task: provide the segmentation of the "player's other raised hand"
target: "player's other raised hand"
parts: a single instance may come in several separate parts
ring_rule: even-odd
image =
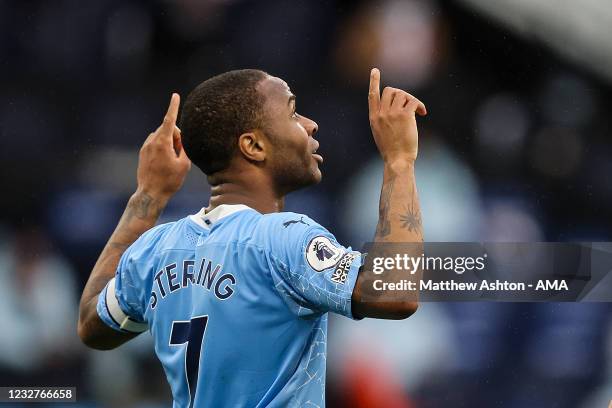
[[[180,102],[180,96],[173,92],[167,112],[161,125],[152,133],[148,137],[140,150],[137,174],[138,189],[143,192],[153,197],[168,199],[180,189],[187,173],[191,167],[191,163],[184,150],[181,141],[181,135],[176,123]]]
[[[418,153],[418,134],[415,113],[423,116],[427,114],[425,105],[415,97],[400,89],[389,87],[384,87],[381,98],[380,89],[380,71],[376,68],[371,70],[368,100],[369,104],[369,118],[371,127],[376,144],[385,162],[404,161],[415,161]]]

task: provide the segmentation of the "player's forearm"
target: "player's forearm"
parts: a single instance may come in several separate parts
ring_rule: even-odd
[[[374,257],[392,257],[400,247],[390,245],[394,243],[413,243],[408,246],[402,246],[402,251],[413,257],[421,257],[423,236],[420,209],[414,173],[414,161],[406,160],[399,161],[386,161],[385,166],[379,206],[379,219],[373,246],[368,255]],[[381,279],[385,282],[398,282],[404,279],[416,280],[420,278],[421,270],[411,275],[409,271],[398,269],[385,270],[384,275],[376,275],[373,271],[363,267],[360,272],[354,296],[353,313],[357,316],[363,316],[388,319],[403,319],[413,314],[418,307],[417,291],[404,292],[391,290],[372,291],[373,282]]]
[[[114,277],[120,258],[128,247],[145,232],[155,225],[168,200],[164,198],[158,198],[139,190],[131,196],[124,212],[117,226],[100,255],[94,267],[83,291],[80,304],[79,331],[82,334],[87,331],[87,324],[92,321],[96,313],[97,297],[109,281]]]
[[[414,161],[408,160],[398,160],[390,162],[385,162],[384,172],[379,207],[379,218],[374,242],[423,242],[423,237],[420,207],[417,191],[414,172]]]
[[[420,207],[415,179],[414,160],[401,160],[392,162],[385,162],[384,173],[379,208],[379,220],[374,241],[374,253],[380,251],[382,255],[395,255],[398,251],[413,258],[421,257],[423,250],[423,234]],[[397,303],[398,309],[416,309],[418,291],[403,292],[399,291],[381,291],[379,301]],[[411,280],[415,282],[421,277],[423,271],[419,270],[411,272],[404,269],[388,269],[382,277],[387,282],[399,282],[403,280]],[[392,246],[393,242],[401,245]],[[375,246],[382,243],[380,247]]]

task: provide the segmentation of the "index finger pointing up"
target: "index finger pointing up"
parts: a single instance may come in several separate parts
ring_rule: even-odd
[[[369,108],[370,113],[377,112],[379,110],[380,100],[380,72],[377,68],[373,68],[371,71],[370,77],[369,92],[368,96]]]
[[[167,112],[165,116],[161,127],[166,134],[171,135],[173,134],[175,125],[177,120],[179,107],[180,103],[180,97],[177,93],[173,93],[170,102]]]

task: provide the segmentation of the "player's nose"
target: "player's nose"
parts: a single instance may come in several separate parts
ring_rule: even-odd
[[[309,118],[302,116],[301,117],[304,121],[303,125],[307,132],[309,136],[313,136],[318,130],[318,124],[313,120]]]

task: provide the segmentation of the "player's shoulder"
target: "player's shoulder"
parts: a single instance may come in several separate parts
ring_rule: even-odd
[[[319,272],[330,268],[338,263],[347,250],[338,243],[333,235],[325,228],[311,218],[304,214],[289,212],[282,212],[262,216],[262,220],[266,223],[266,227],[261,229],[262,239],[273,258],[286,266],[298,268],[302,265],[309,265],[314,271]]]
[[[266,244],[265,246],[275,251],[293,250],[297,247],[303,247],[310,238],[319,235],[329,235],[329,232],[312,218],[304,214],[292,212],[281,212],[262,215],[260,219],[256,234],[259,238],[258,241]]]
[[[304,214],[292,212],[280,212],[276,213],[265,214],[260,217],[260,226],[267,230],[275,231],[280,233],[285,232],[293,234],[297,232],[301,232],[315,228],[323,228],[320,224],[308,216]]]
[[[184,241],[186,236],[191,233],[196,237],[192,240],[195,242],[197,238],[192,225],[191,226],[187,217],[178,220],[164,223],[156,226],[143,233],[139,239],[134,244],[135,248],[160,249],[171,247],[181,246],[181,241]]]
[[[176,223],[176,221],[160,224],[148,230],[141,235],[136,242],[139,243],[152,243],[163,239]]]

